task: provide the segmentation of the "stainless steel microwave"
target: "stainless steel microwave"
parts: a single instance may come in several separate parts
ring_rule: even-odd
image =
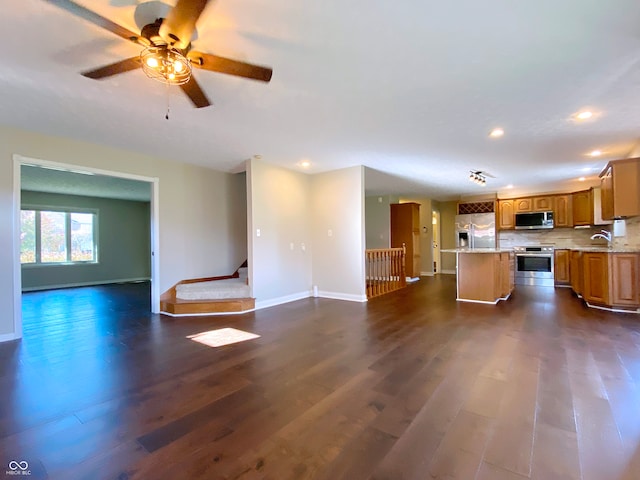
[[[515,229],[550,229],[554,227],[553,212],[551,211],[547,211],[545,212],[538,212],[516,213],[515,216]]]

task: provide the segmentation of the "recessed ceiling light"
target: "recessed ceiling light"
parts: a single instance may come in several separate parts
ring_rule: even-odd
[[[309,168],[312,164],[310,160],[304,159],[299,162],[298,165],[303,168]]]
[[[586,179],[587,178],[583,176],[583,177],[578,178],[579,181],[584,182]]]
[[[512,189],[514,188],[513,184],[510,184],[505,187],[507,189]]]
[[[602,155],[602,151],[600,150],[592,150],[588,155],[592,157],[598,157]]]
[[[253,158],[257,160],[258,160],[262,159],[262,155],[256,154],[257,155],[253,155]]]
[[[576,122],[584,122],[591,121],[595,120],[599,115],[600,117],[600,113],[593,110],[587,109],[583,109],[571,115],[571,119]]]
[[[504,131],[502,128],[498,127],[491,130],[491,132],[489,134],[490,137],[494,138],[498,138],[503,136],[504,135]]]

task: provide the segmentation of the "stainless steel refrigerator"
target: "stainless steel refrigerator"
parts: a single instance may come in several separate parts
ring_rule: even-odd
[[[456,237],[456,246],[459,248],[496,248],[496,220],[495,213],[480,213],[476,214],[470,214],[456,215],[455,219]]]

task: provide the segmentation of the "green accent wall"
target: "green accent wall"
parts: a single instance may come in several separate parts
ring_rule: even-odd
[[[146,202],[119,200],[71,195],[65,195],[28,191],[22,190],[21,195],[21,203],[28,206],[91,209],[98,211],[98,263],[92,264],[60,265],[22,265],[22,291],[73,286],[109,283],[125,281],[149,279],[151,274],[150,247],[150,203]]]

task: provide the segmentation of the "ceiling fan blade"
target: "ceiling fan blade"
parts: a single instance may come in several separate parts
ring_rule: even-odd
[[[212,105],[208,99],[199,85],[193,76],[187,83],[180,85],[180,86],[184,92],[190,99],[196,108],[201,108],[206,107]]]
[[[264,67],[205,53],[194,51],[188,52],[188,57],[191,61],[193,66],[206,70],[233,75],[265,82],[270,82],[272,75],[272,69],[268,67]]]
[[[94,79],[100,79],[137,69],[141,67],[140,57],[136,56],[101,67],[93,70],[87,71],[82,73],[83,76]]]
[[[115,34],[122,38],[133,42],[138,43],[140,36],[102,16],[70,0],[44,0],[47,2],[57,6],[75,15]]]
[[[159,34],[167,43],[175,48],[184,50],[189,46],[194,29],[197,21],[207,4],[209,0],[178,0],[174,8],[170,11],[160,27]]]

